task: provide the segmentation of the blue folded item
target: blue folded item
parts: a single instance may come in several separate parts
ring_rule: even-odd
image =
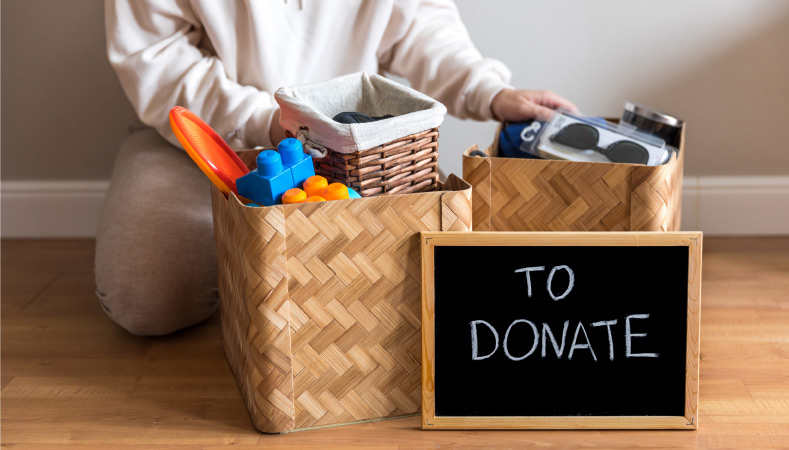
[[[536,141],[540,131],[545,123],[534,120],[530,120],[525,122],[511,123],[506,124],[500,133],[499,140],[498,156],[509,158],[518,158],[541,159],[530,153],[531,144]]]

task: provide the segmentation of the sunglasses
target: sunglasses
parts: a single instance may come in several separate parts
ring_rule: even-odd
[[[649,160],[650,155],[647,149],[640,145],[634,142],[624,140],[615,142],[604,148],[597,146],[599,139],[599,132],[595,127],[581,123],[574,123],[565,127],[560,130],[549,139],[553,142],[558,143],[575,149],[584,150],[590,149],[598,152],[607,157],[611,161],[616,163],[647,164]]]

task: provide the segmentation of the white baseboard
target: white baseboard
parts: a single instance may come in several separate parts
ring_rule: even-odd
[[[687,230],[702,230],[707,236],[722,235],[789,235],[789,176],[710,177],[700,176],[688,176],[684,178],[683,193],[682,229]],[[3,181],[0,185],[2,193],[2,225],[0,232],[4,238],[94,237],[99,213],[108,187],[108,181],[31,181]]]
[[[3,181],[0,185],[2,199],[1,232],[3,238],[45,238],[68,237],[95,237],[99,214],[109,185],[109,181],[58,180],[54,181],[28,180],[24,181]]]
[[[789,235],[789,176],[742,176],[732,177],[686,176],[683,181],[682,230],[701,230],[707,235],[749,235],[753,236],[778,235]]]

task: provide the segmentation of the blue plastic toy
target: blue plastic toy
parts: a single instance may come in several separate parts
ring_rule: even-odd
[[[315,175],[312,157],[304,153],[302,144],[298,139],[292,138],[286,138],[279,143],[277,149],[281,157],[283,166],[290,169],[293,179],[293,183],[295,187],[301,187],[305,180],[311,176]]]
[[[273,150],[264,150],[257,156],[257,169],[237,179],[236,183],[238,194],[263,206],[270,206],[281,203],[282,194],[289,189],[296,187],[290,168],[284,167],[280,154]]]

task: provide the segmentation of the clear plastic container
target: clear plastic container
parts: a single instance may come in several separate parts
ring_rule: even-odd
[[[672,151],[663,140],[651,135],[640,132],[632,127],[622,126],[596,118],[573,114],[565,110],[559,110],[550,121],[546,123],[538,137],[529,150],[535,156],[546,159],[593,162],[641,164],[651,166],[665,164],[670,158]]]

